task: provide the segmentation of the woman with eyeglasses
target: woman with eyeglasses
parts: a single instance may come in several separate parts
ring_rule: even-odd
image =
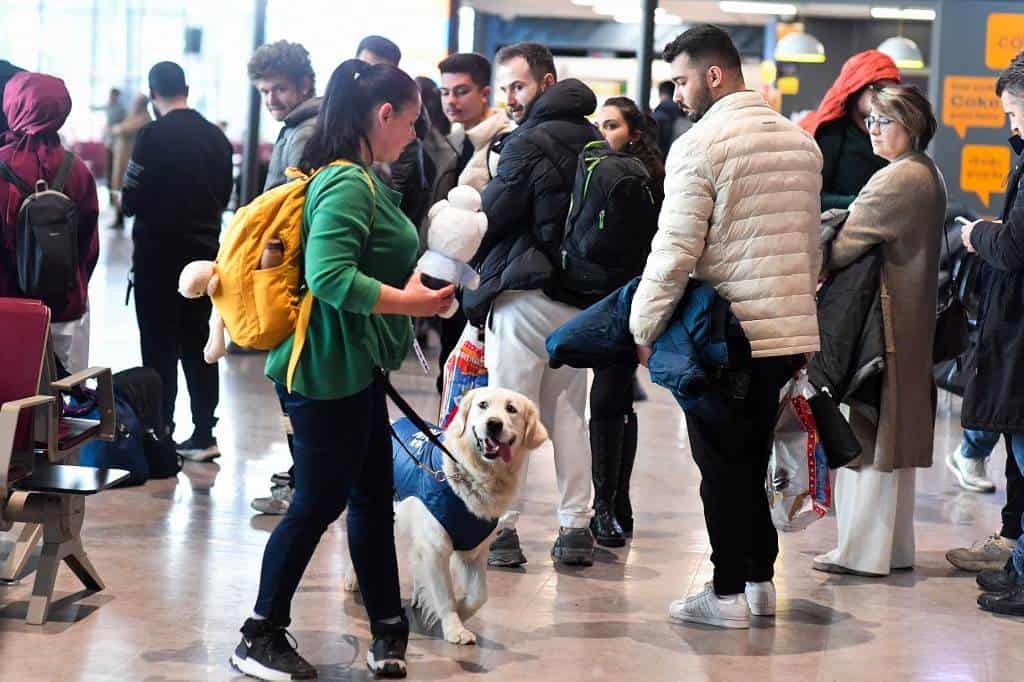
[[[890,57],[876,50],[870,50],[853,56],[844,65],[838,78],[823,99],[819,108],[801,120],[800,125],[816,138],[823,155],[822,211],[839,208],[846,209],[872,176],[888,163],[873,151],[864,119],[870,113],[871,97],[880,87],[900,82],[900,72]]]
[[[916,469],[931,467],[936,393],[932,376],[932,352],[936,324],[938,259],[946,205],[946,188],[941,174],[925,152],[938,127],[929,102],[916,86],[891,85],[874,92],[865,122],[873,151],[889,164],[873,176],[850,206],[848,218],[835,238],[824,268],[826,274],[847,267],[879,245],[883,260],[880,288],[886,364],[882,374],[879,408],[874,416],[862,407],[850,406],[850,423],[863,450],[860,458],[836,475],[837,548],[813,560],[816,571],[876,576],[913,567],[915,548],[913,522]]]

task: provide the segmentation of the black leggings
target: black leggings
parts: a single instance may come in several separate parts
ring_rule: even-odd
[[[394,540],[393,487],[391,440],[383,383],[379,377],[372,385],[356,395],[336,400],[314,400],[286,391],[278,384],[278,392],[286,406],[294,430],[294,498],[286,514],[270,536],[264,553],[256,613],[283,627],[289,625],[291,600],[324,531],[348,507],[347,525],[349,549],[370,623],[403,615]]]
[[[590,410],[592,419],[610,419],[632,414],[634,401],[633,386],[634,376],[638,366],[636,362],[624,365],[617,365],[607,368],[594,370],[594,378],[591,389],[590,398]]]

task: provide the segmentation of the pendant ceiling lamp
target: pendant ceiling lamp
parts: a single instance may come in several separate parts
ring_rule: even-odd
[[[898,68],[903,69],[925,69],[925,63],[920,49],[914,41],[901,35],[892,37],[884,41],[878,46],[878,50],[892,58]]]
[[[815,63],[822,63],[826,61],[825,49],[822,42],[809,33],[800,31],[790,33],[777,42],[774,53],[774,57],[777,62]]]

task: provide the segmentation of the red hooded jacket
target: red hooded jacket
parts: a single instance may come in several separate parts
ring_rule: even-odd
[[[802,119],[800,125],[814,137],[821,126],[846,116],[847,103],[850,97],[872,83],[883,81],[892,81],[899,82],[901,78],[900,71],[890,57],[876,50],[869,50],[855,55],[845,62],[837,79],[825,95],[818,109]]]
[[[43,74],[22,72],[11,77],[3,92],[3,110],[11,128],[0,137],[0,159],[31,187],[40,177],[51,181],[56,174],[64,152],[57,132],[65,122],[71,110],[71,99],[63,80]],[[98,226],[98,205],[95,180],[82,159],[76,158],[63,191],[78,207],[79,287],[70,293],[67,302],[52,309],[51,321],[61,322],[79,319],[86,311],[89,280],[97,262],[99,249]],[[16,187],[0,177],[0,297],[20,297],[14,258],[17,214],[24,198]]]

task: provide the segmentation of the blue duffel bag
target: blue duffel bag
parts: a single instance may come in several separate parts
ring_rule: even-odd
[[[94,440],[83,446],[80,452],[80,465],[85,466],[122,469],[129,472],[130,476],[122,485],[142,485],[149,479],[149,467],[146,456],[144,442],[145,430],[129,404],[115,392],[114,397],[117,422],[114,441]],[[90,395],[87,399],[81,400],[73,398],[65,411],[67,415],[88,419],[100,419],[99,409],[94,396]]]

